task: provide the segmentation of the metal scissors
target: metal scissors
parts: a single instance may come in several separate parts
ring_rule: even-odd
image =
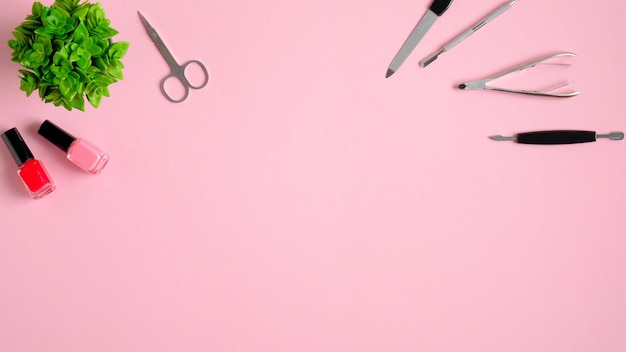
[[[188,61],[182,65],[178,64],[158,34],[139,11],[137,11],[148,33],[162,55],[170,66],[171,70],[170,74],[163,78],[160,86],[163,94],[170,102],[179,103],[187,99],[190,89],[200,89],[206,86],[209,80],[209,74],[204,64],[197,60],[192,60]],[[176,99],[169,95],[166,89],[166,81],[174,79],[180,82],[184,88],[184,93],[182,97],[178,99]],[[199,67],[202,71],[204,75],[204,79],[200,84],[196,85],[190,82],[186,75],[186,70],[191,65]]]
[[[531,90],[513,89],[489,86],[489,82],[513,73],[527,69],[532,68],[549,60],[561,57],[570,57],[577,56],[573,53],[569,52],[562,52],[542,58],[533,61],[507,70],[485,79],[466,82],[459,85],[458,88],[464,90],[478,90],[482,89],[489,90],[493,90],[512,93],[516,93],[540,96],[559,97],[572,97],[580,94],[580,91],[575,91],[564,93],[550,93],[550,91],[569,85],[571,83],[562,84],[551,89],[545,90]],[[567,65],[555,63],[554,65]]]

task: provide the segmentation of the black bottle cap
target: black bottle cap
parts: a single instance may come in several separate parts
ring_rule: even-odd
[[[33,159],[34,157],[32,153],[26,144],[19,132],[15,127],[6,131],[2,134],[2,138],[9,150],[16,163],[20,167],[29,160]]]
[[[67,152],[70,146],[76,139],[76,138],[62,129],[52,123],[48,120],[45,120],[41,125],[38,131],[38,135],[39,134],[51,142],[65,152]]]

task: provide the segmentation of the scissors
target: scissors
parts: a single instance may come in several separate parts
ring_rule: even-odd
[[[138,10],[138,13],[148,33],[162,55],[170,66],[171,70],[170,74],[163,78],[160,85],[162,93],[168,100],[175,103],[179,103],[185,101],[189,94],[189,89],[200,89],[206,86],[209,80],[209,74],[204,64],[197,60],[191,60],[181,65],[176,62],[171,53],[167,48],[158,34],[154,29],[147,21],[142,14]],[[178,99],[173,98],[166,90],[166,82],[172,79],[179,81],[184,88],[184,93],[182,97]],[[186,75],[186,70],[191,64],[198,67],[203,71],[204,77],[203,81],[197,85],[192,84]]]

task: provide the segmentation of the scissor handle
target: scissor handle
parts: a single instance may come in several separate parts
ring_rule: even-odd
[[[190,89],[200,89],[208,85],[209,77],[208,71],[203,63],[197,60],[191,60],[181,65],[175,64],[171,64],[172,72],[161,80],[161,90],[163,95],[170,101],[176,103],[180,103],[187,99]],[[186,76],[186,68],[193,63],[202,69],[204,76],[203,81],[197,85],[192,84]],[[176,99],[170,96],[165,87],[166,82],[171,79],[176,79],[181,83],[184,89],[184,93],[182,97],[178,99]]]
[[[190,88],[195,89],[200,89],[206,86],[209,80],[209,76],[208,71],[202,62],[201,62],[197,60],[190,60],[181,66],[182,70],[183,77],[185,78],[187,84]],[[187,78],[186,74],[185,74],[187,67],[191,64],[197,64],[202,70],[204,75],[204,79],[200,84],[196,86],[191,83]]]

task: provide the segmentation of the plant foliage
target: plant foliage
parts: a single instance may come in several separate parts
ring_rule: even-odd
[[[40,97],[44,102],[65,107],[68,111],[74,108],[84,111],[85,97],[93,107],[97,108],[100,104],[103,96],[109,97],[108,85],[123,79],[122,70],[124,66],[121,60],[125,55],[129,46],[128,42],[113,42],[112,38],[119,32],[112,28],[100,3],[92,4],[88,2],[79,3],[81,0],[56,0],[49,8],[36,1],[32,7],[32,12],[13,32],[14,39],[9,40],[8,45],[13,51],[11,60],[22,65],[24,69],[20,69],[20,89],[29,96],[37,89]]]

